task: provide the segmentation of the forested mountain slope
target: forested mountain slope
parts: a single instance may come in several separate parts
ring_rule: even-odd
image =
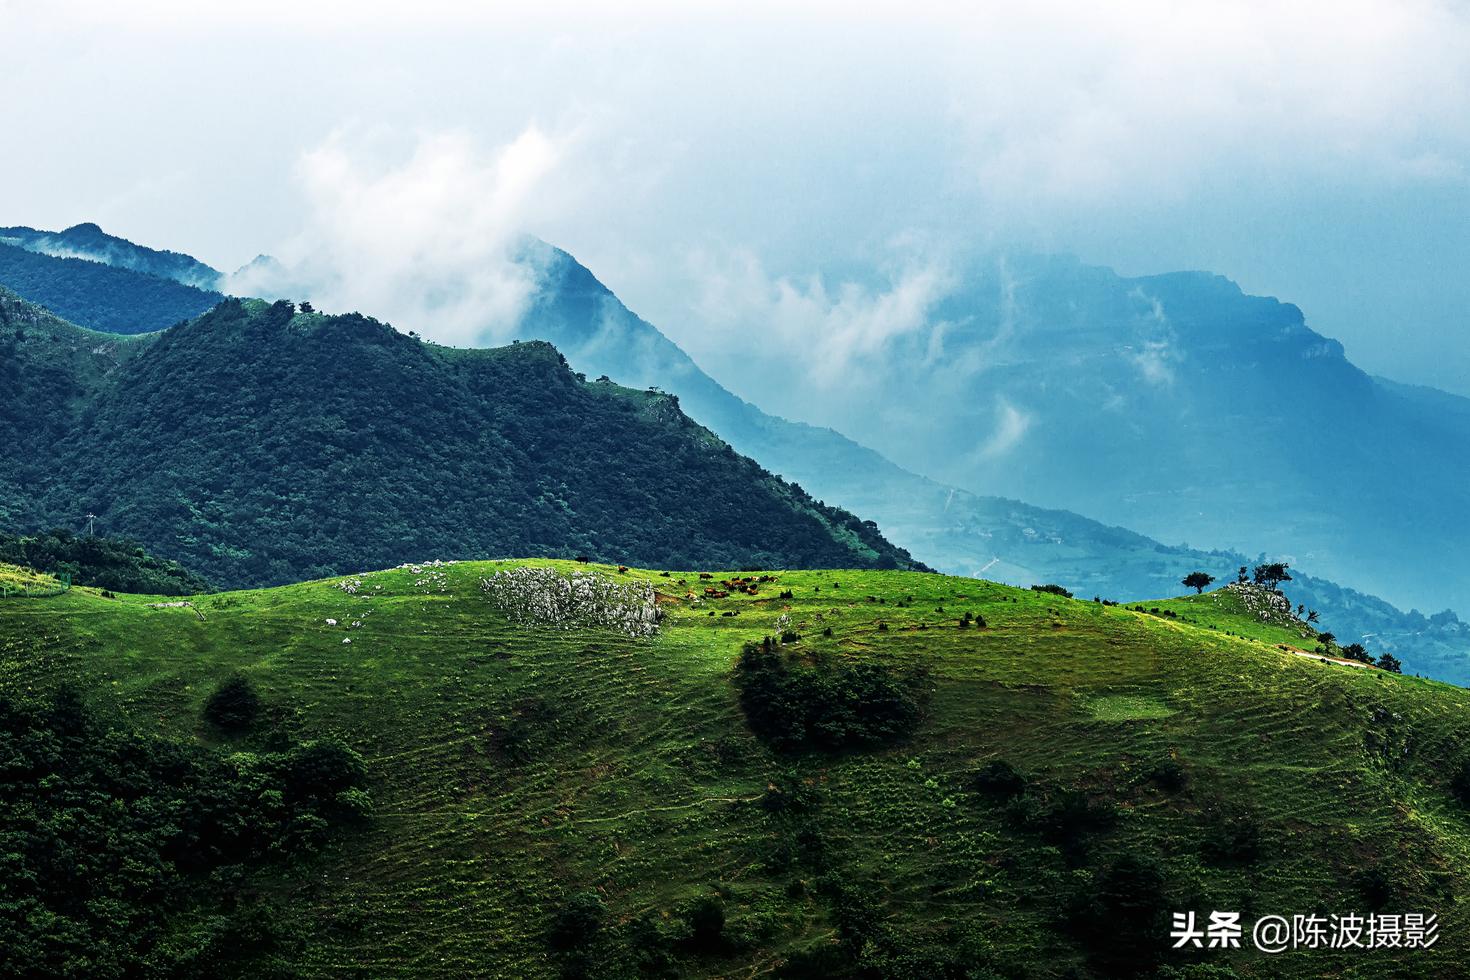
[[[39,254],[84,259],[171,280],[207,291],[220,290],[222,276],[218,271],[189,255],[172,251],[153,249],[105,232],[96,224],[87,222],[56,232],[37,229],[24,226],[0,227],[0,242],[18,246]]]
[[[151,337],[115,345],[2,297],[11,325],[0,316],[0,342],[13,348],[18,395],[2,405],[6,425],[35,435],[0,446],[8,485],[0,487],[0,510],[18,530],[72,525],[89,512],[106,533],[128,536],[220,584],[259,584],[398,563],[416,555],[472,556],[520,553],[676,564],[712,563],[777,567],[913,567],[873,526],[785,484],[684,416],[673,397],[578,380],[550,344],[528,343],[492,350],[458,350],[428,345],[365,317],[297,313],[290,303],[227,300],[203,317]]]
[[[219,293],[150,274],[89,259],[51,255],[4,243],[0,236],[0,285],[72,322],[88,328],[118,334],[133,334],[159,330],[203,313],[223,298]]]

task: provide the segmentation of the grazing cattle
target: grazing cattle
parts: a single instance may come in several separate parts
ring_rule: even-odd
[[[619,565],[617,569],[619,574],[625,574],[629,572],[629,567],[625,565]]]
[[[709,580],[713,579],[713,574],[705,572],[701,572],[699,575],[699,579],[704,580]]]

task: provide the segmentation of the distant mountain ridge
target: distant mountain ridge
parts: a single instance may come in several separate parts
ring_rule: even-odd
[[[171,251],[153,249],[107,233],[94,223],[76,224],[57,233],[23,226],[0,227],[0,242],[21,247],[33,252],[60,258],[79,258],[175,281],[210,292],[220,292],[223,278],[221,273],[190,255]]]
[[[633,314],[587,269],[562,250],[530,238],[522,255],[540,274],[541,286],[516,330],[519,337],[552,341],[576,369],[640,388],[657,387],[679,396],[681,407],[738,449],[820,497],[877,522],[891,541],[941,570],[1023,585],[1045,581],[1062,582],[1079,594],[1128,599],[1173,594],[1183,573],[1198,567],[1224,578],[1264,547],[1282,551],[1276,538],[1264,533],[1249,548],[1208,550],[1171,545],[1058,508],[1039,508],[1008,497],[978,495],[919,476],[835,431],[771,416],[725,389],[655,327]],[[1410,668],[1463,683],[1470,682],[1470,628],[1449,612],[1429,616],[1403,611],[1378,598],[1299,571],[1290,590],[1294,598],[1322,611],[1325,620],[1344,640],[1361,640],[1400,656]],[[1185,274],[1154,278],[1181,287],[1198,280],[1200,288],[1227,298],[1244,294],[1224,278]],[[1342,352],[1315,334],[1288,331],[1302,349],[1331,359]],[[1281,304],[1266,299],[1252,304],[1256,329],[1271,323]],[[274,262],[262,256],[258,268],[270,269]],[[1316,570],[1316,563],[1293,558],[1300,565]],[[1111,273],[1093,270],[1104,282]]]
[[[97,259],[55,255],[14,244],[6,244],[6,237],[0,233],[0,284],[27,300],[85,328],[120,334],[147,333],[200,315],[224,298],[222,294]]]
[[[72,525],[80,513],[95,513],[104,532],[131,537],[223,586],[258,585],[331,575],[439,556],[533,554],[690,568],[789,567],[924,568],[854,515],[814,501],[799,488],[781,481],[684,416],[671,397],[578,380],[553,346],[535,342],[488,350],[460,350],[425,344],[366,317],[298,313],[290,303],[228,300],[194,321],[152,336],[114,339],[81,330],[0,291],[0,338],[13,396],[1,403],[0,477],[0,521],[20,530]]]
[[[1458,545],[1470,529],[1470,457],[1457,449],[1470,442],[1470,416],[1448,407],[1463,400],[1378,382],[1347,359],[1341,344],[1312,330],[1296,305],[1249,294],[1224,277],[1202,272],[1130,277],[1061,257],[1010,257],[1006,262],[978,263],[954,273],[955,284],[918,325],[855,357],[841,387],[811,394],[795,383],[800,370],[753,358],[734,366],[745,393],[782,413],[802,411],[853,434],[898,464],[966,489],[1084,513],[1159,538],[1253,553],[1262,547],[1406,605],[1459,605],[1470,593],[1470,554]]]
[[[1240,566],[1262,560],[1261,547],[1277,549],[1280,539],[1263,532],[1252,549],[1203,549],[1172,545],[1059,508],[1043,508],[1008,497],[976,494],[917,475],[838,432],[769,415],[725,389],[655,327],[632,313],[594,275],[566,252],[542,243],[532,257],[543,275],[542,288],[517,329],[521,336],[548,338],[564,351],[573,365],[591,373],[605,373],[633,386],[658,386],[679,395],[684,409],[737,447],[818,496],[876,520],[891,540],[943,571],[1023,585],[1047,581],[1062,582],[1079,594],[1131,599],[1174,594],[1184,572],[1202,567],[1223,580]],[[1290,590],[1293,598],[1319,610],[1339,635],[1397,653],[1416,669],[1470,684],[1470,628],[1449,611],[1428,617],[1298,569]],[[1281,340],[1329,356],[1342,349],[1309,332],[1293,332]],[[1226,295],[1244,295],[1224,277],[1204,277],[1208,288]],[[1258,318],[1268,318],[1279,304],[1265,300],[1255,304]],[[1192,282],[1196,275],[1157,277],[1165,282]],[[1297,562],[1316,571],[1316,563]]]

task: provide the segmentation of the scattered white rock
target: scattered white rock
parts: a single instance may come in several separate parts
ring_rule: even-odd
[[[634,638],[655,635],[663,615],[657,604],[655,591],[649,582],[618,582],[599,574],[576,571],[566,576],[551,568],[521,566],[501,571],[481,581],[481,588],[494,603],[514,621],[568,629],[576,627],[597,626],[612,628]]]

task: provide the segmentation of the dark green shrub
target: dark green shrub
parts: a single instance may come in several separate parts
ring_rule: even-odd
[[[1109,802],[1095,800],[1082,791],[1067,789],[1050,798],[1036,818],[1035,827],[1044,838],[1065,850],[1085,848],[1088,837],[1110,829],[1116,821],[1117,814],[1114,806]]]
[[[770,784],[761,799],[761,806],[767,812],[773,814],[806,814],[818,808],[821,796],[815,785],[794,773],[789,773],[778,782],[774,781]]]
[[[674,980],[683,975],[676,954],[677,937],[672,934],[674,930],[671,923],[654,913],[648,913],[628,923],[621,931],[620,941],[633,976],[650,979],[663,978]],[[599,963],[600,976],[616,976],[623,975]]]
[[[817,945],[793,952],[776,970],[774,976],[782,980],[828,980],[852,975],[853,964],[851,954],[835,942],[823,942]]]
[[[1169,792],[1178,792],[1186,786],[1188,781],[1188,772],[1180,761],[1172,757],[1162,760],[1149,771],[1148,778],[1162,789]]]
[[[1450,790],[1463,807],[1470,808],[1470,757],[1460,763],[1450,783]]]
[[[1110,829],[1116,821],[1117,811],[1110,802],[1093,799],[1079,790],[1045,791],[1033,786],[1007,800],[1004,809],[1005,818],[1012,827],[1036,834],[1059,849],[1070,864],[1076,866],[1088,856],[1093,837]]]
[[[339,793],[359,787],[365,778],[365,765],[361,755],[334,739],[320,739],[295,748],[286,756],[285,771],[288,797],[299,799],[334,800]]]
[[[547,934],[548,942],[553,948],[564,950],[578,949],[589,944],[602,929],[607,915],[607,909],[601,898],[593,891],[585,890],[573,894],[554,915]]]
[[[717,953],[723,951],[727,944],[725,934],[726,917],[723,902],[718,896],[708,895],[695,900],[683,913],[682,917],[690,931],[688,946],[695,952],[701,954]]]
[[[1367,910],[1375,912],[1385,909],[1394,900],[1398,893],[1398,887],[1383,865],[1375,865],[1358,872],[1354,877],[1354,883],[1362,896]]]
[[[1208,811],[1205,835],[1200,850],[1205,861],[1216,866],[1240,866],[1253,864],[1261,857],[1263,846],[1263,832],[1260,820],[1254,810],[1244,806],[1221,804]]]
[[[1061,586],[1053,583],[1034,585],[1030,587],[1032,591],[1042,593],[1052,594],[1067,598],[1073,598],[1073,593]]]
[[[1165,875],[1158,864],[1148,859],[1125,854],[1104,868],[1072,898],[1067,921],[1088,953],[1093,969],[1105,976],[1146,976],[1167,945],[1170,905]]]
[[[1004,760],[993,760],[976,772],[970,781],[970,788],[972,792],[998,800],[1008,800],[1017,796],[1025,791],[1027,784],[1026,778],[1008,762]]]
[[[830,750],[892,743],[910,735],[921,719],[924,672],[916,667],[901,668],[885,662],[839,661],[820,654],[809,662],[783,651],[767,640],[760,644],[748,643],[743,650],[737,670],[741,704],[753,732],[778,749],[820,748]]]
[[[236,674],[223,681],[206,700],[203,711],[205,719],[220,729],[231,731],[239,731],[247,729],[255,722],[261,712],[261,701],[252,683],[245,676]]]

